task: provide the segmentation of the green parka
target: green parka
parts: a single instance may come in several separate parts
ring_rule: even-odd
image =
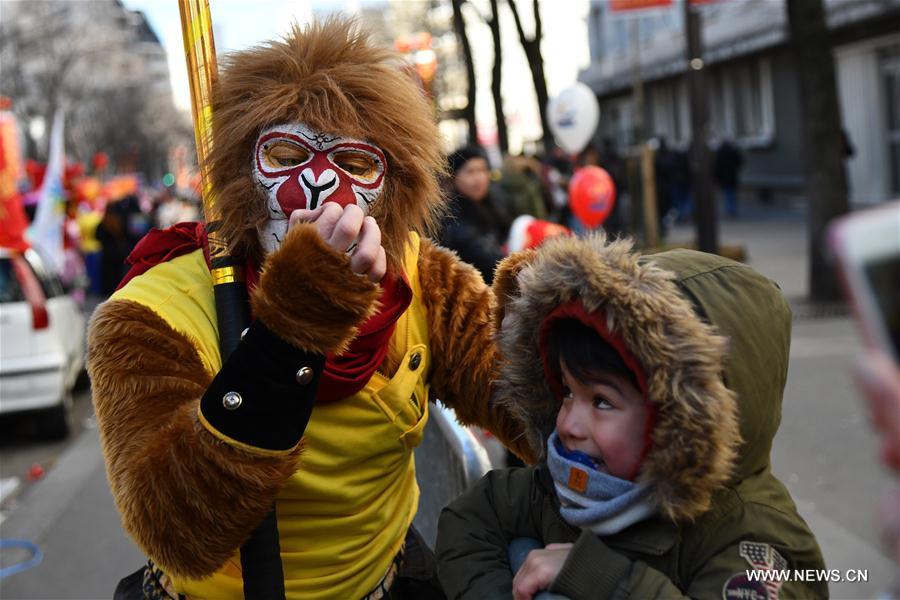
[[[535,467],[491,472],[474,487],[443,510],[436,548],[441,582],[449,598],[510,598],[512,577],[507,557],[508,542],[517,537],[533,537],[544,543],[576,543],[549,591],[573,598],[723,598],[727,600],[771,600],[775,598],[827,598],[827,584],[813,581],[761,582],[748,577],[747,571],[825,569],[819,546],[784,486],[771,474],[769,454],[779,423],[790,348],[791,313],[776,284],[744,265],[719,257],[683,249],[638,258],[627,241],[607,243],[602,235],[551,240],[537,252],[510,256],[498,268],[494,284],[499,304],[501,373],[496,384],[499,396],[526,425],[531,446],[545,457],[547,439],[554,428],[558,405],[545,379],[537,339],[542,320],[560,303],[579,298],[588,312],[603,307],[609,327],[640,362],[647,376],[648,399],[656,408],[656,423],[638,481],[651,485],[660,514],[604,538],[565,523],[560,514],[553,483],[544,461]]]

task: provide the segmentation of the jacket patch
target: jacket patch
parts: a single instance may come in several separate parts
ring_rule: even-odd
[[[588,482],[588,474],[583,470],[572,467],[569,474],[568,485],[569,488],[577,492],[583,492],[586,490]]]
[[[770,596],[766,585],[760,581],[752,581],[748,578],[746,573],[737,573],[728,579],[723,588],[722,596],[723,600],[775,600],[778,596]]]
[[[776,577],[775,571],[781,571],[787,568],[787,562],[770,544],[742,541],[739,545],[739,555],[747,561],[757,578],[751,580],[749,571],[733,575],[726,583],[723,589],[723,599],[728,600],[777,600],[783,582]]]

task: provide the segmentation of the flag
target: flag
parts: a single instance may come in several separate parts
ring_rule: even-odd
[[[18,194],[18,184],[24,173],[24,168],[19,141],[19,133],[16,119],[12,111],[0,110],[0,198],[6,198]]]
[[[50,137],[48,160],[45,176],[38,192],[38,200],[34,219],[28,232],[28,236],[33,246],[39,253],[46,263],[47,268],[58,273],[62,271],[64,263],[63,228],[65,216],[65,205],[63,191],[63,177],[65,166],[64,133],[64,116],[62,110],[58,109],[55,115]]]
[[[17,124],[14,114],[10,111],[0,110],[0,247],[24,251],[28,246],[24,236],[27,225],[27,220],[18,189],[19,181],[24,173]]]

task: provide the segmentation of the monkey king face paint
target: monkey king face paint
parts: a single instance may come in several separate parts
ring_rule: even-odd
[[[383,152],[376,146],[362,140],[316,131],[301,123],[286,123],[272,126],[264,130],[257,140],[253,159],[252,172],[256,183],[264,189],[270,219],[260,233],[260,240],[267,253],[279,247],[287,230],[289,216],[293,210],[303,208],[314,209],[326,202],[335,202],[343,206],[356,203],[367,215],[371,206],[379,199],[385,180],[386,162]]]

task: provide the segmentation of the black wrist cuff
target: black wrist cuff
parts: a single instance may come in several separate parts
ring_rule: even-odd
[[[324,367],[325,356],[298,349],[280,338],[259,320],[251,325],[233,353],[226,360],[201,400],[200,411],[205,425],[214,430],[217,437],[265,450],[284,451],[291,449],[298,444],[309,421],[319,380]]]

